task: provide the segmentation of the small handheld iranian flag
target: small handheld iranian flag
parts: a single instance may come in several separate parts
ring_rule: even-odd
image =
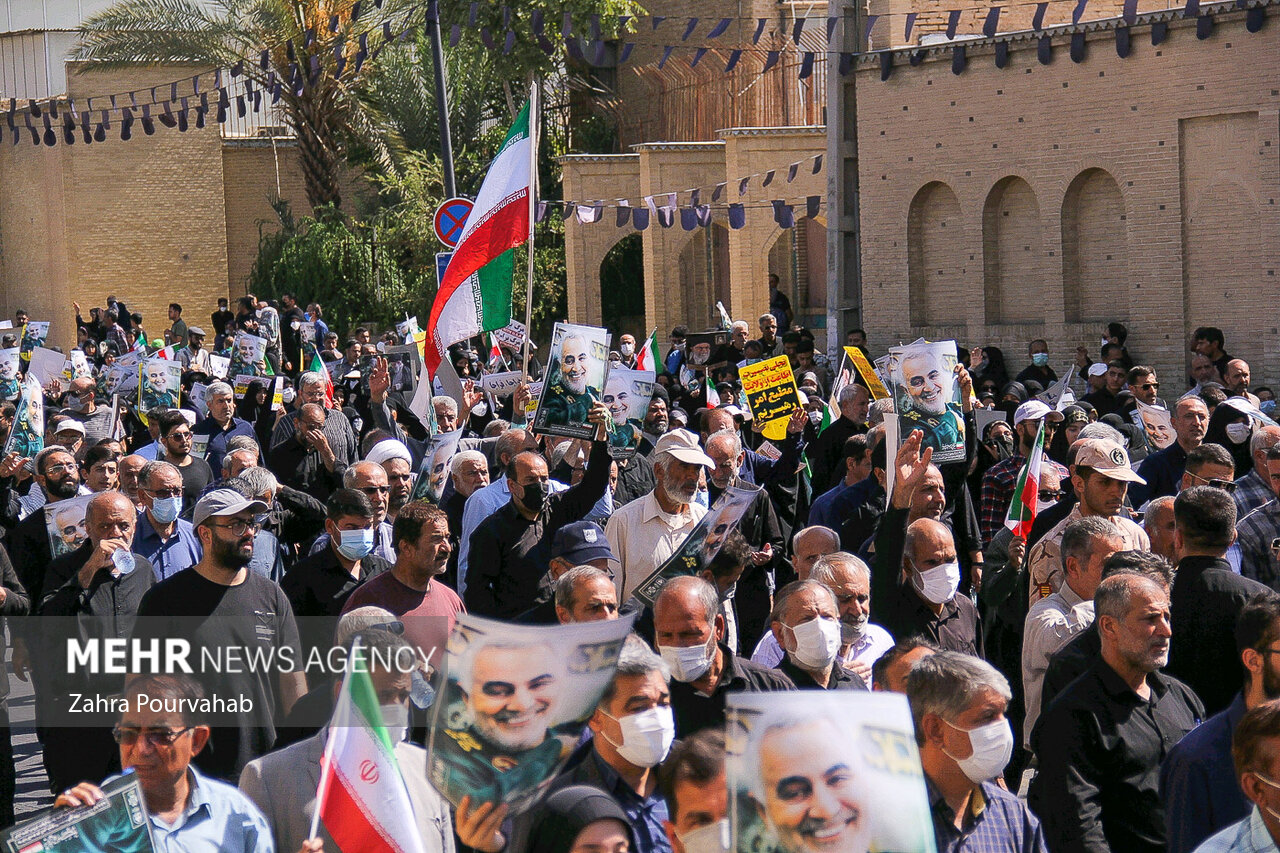
[[[642,347],[637,355],[636,370],[649,370],[658,371],[658,344],[656,334],[656,329],[654,329]]]
[[[1043,424],[1037,434],[1036,442],[1026,464],[1020,472],[1005,521],[1005,527],[1011,530],[1014,536],[1025,538],[1030,532],[1037,513],[1038,493],[1044,454],[1043,446],[1044,432]]]
[[[705,396],[706,406],[709,410],[717,408],[722,404],[718,393],[715,387],[712,383],[709,375],[704,378],[705,386]]]
[[[331,376],[328,370],[317,352],[313,354],[311,361],[308,367],[308,371],[320,373],[325,378],[325,386],[326,408],[334,408],[334,388]]]
[[[408,792],[394,753],[394,746],[382,721],[378,698],[358,647],[352,650],[348,667],[329,727],[310,838],[315,838],[320,819],[340,850],[355,853],[425,853],[425,846],[418,830]]]

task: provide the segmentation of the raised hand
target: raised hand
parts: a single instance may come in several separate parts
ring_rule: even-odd
[[[922,453],[920,449],[923,439],[923,433],[919,430],[913,430],[901,444],[894,461],[894,485],[892,503],[895,508],[907,508],[916,489],[926,476],[933,453],[933,447],[926,447]]]

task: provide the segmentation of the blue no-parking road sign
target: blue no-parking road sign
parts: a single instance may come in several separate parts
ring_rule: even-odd
[[[469,199],[455,197],[447,200],[437,209],[433,219],[434,232],[437,238],[448,247],[455,248],[462,234],[465,223],[472,210],[473,204]]]

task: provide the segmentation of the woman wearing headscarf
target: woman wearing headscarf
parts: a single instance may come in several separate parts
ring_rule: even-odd
[[[627,815],[616,801],[602,790],[587,785],[573,785],[558,790],[549,795],[538,809],[537,820],[524,853],[586,853],[605,849],[611,853],[630,853],[636,849],[634,836]]]
[[[259,444],[264,448],[270,447],[271,435],[276,419],[273,409],[273,394],[272,379],[258,378],[249,382],[246,392],[243,398],[237,402],[235,416],[252,424]]]
[[[1254,421],[1241,407],[1247,405],[1244,401],[1237,398],[1230,398],[1215,408],[1210,418],[1204,442],[1217,444],[1225,448],[1233,457],[1236,479],[1245,476],[1252,468],[1252,455],[1250,449],[1250,441],[1254,428]]]

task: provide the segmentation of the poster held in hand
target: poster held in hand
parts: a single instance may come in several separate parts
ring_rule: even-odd
[[[726,773],[733,846],[735,853],[807,853],[820,849],[843,853],[890,851],[897,853],[936,853],[933,822],[909,706],[904,695],[884,692],[807,690],[784,693],[733,692],[728,695],[726,734]],[[809,807],[820,791],[825,808]]]
[[[33,378],[24,377],[20,386],[20,396],[15,405],[16,411],[13,424],[1,455],[5,456],[14,451],[23,457],[32,458],[44,448],[45,415],[43,390]]]
[[[225,379],[228,375],[230,361],[229,357],[210,353],[209,360],[211,373],[214,378],[221,379]]]
[[[1135,400],[1137,407],[1133,417],[1136,424],[1144,430],[1149,442],[1160,450],[1166,449],[1176,441],[1176,435],[1173,429],[1171,419],[1171,413],[1163,407],[1148,405],[1140,401]]]
[[[63,386],[64,391],[66,387],[66,380],[61,370],[66,360],[66,356],[56,351],[37,346],[28,354],[27,375],[35,378],[40,384],[42,388],[49,388],[51,381],[56,380]]]
[[[241,332],[236,335],[230,356],[230,363],[228,369],[230,375],[248,374],[253,375],[262,375],[260,363],[264,363],[268,342],[265,338]]]
[[[50,325],[50,321],[29,321],[24,325],[20,345],[20,356],[22,361],[29,361],[32,353],[35,349],[43,346],[47,339]]]
[[[614,458],[628,458],[637,451],[642,437],[644,420],[653,392],[655,373],[651,371],[614,368],[609,371],[603,394],[603,401],[610,411],[613,427],[609,434],[609,453]]]
[[[151,836],[150,823],[140,782],[134,773],[128,771],[100,786],[105,798],[90,806],[48,809],[0,834],[0,850],[6,853],[82,853],[86,851],[110,851],[114,853],[150,853],[156,849]]]
[[[140,368],[139,381],[139,394],[140,408],[143,413],[149,412],[156,408],[178,408],[181,389],[181,363],[159,358],[145,359]]]
[[[586,439],[594,438],[596,427],[587,420],[591,405],[601,400],[606,380],[610,334],[603,328],[557,323],[553,329],[546,380],[539,401],[534,427],[537,432]]]
[[[961,462],[965,459],[965,422],[961,407],[959,384],[955,380],[954,368],[958,361],[955,341],[931,342],[918,340],[912,344],[891,348],[889,352],[889,374],[895,402],[900,436],[903,441],[916,429],[924,433],[921,448],[932,447],[934,464]]]
[[[780,355],[740,369],[739,376],[747,406],[751,410],[752,419],[763,426],[767,437],[774,440],[782,438],[782,434],[778,434],[778,420],[783,422],[781,433],[785,434],[785,421],[800,404],[798,390],[786,355]]]
[[[865,354],[858,347],[846,346],[844,352],[871,393],[873,400],[883,399],[889,397],[889,392],[880,378],[874,366],[868,360]]]
[[[76,550],[88,540],[85,519],[88,502],[95,496],[91,494],[77,496],[45,505],[42,509],[44,513],[51,557],[55,559]]]
[[[387,362],[389,385],[389,392],[402,394],[406,400],[412,399],[417,387],[418,376],[422,368],[421,353],[416,344],[411,343],[406,345],[386,347],[383,356]],[[364,379],[367,383],[367,375]]]
[[[19,349],[18,347],[0,349],[0,400],[15,400],[20,392]]]
[[[435,505],[439,505],[450,476],[450,464],[453,457],[458,451],[458,446],[463,432],[461,428],[450,432],[432,435],[424,450],[421,464],[409,500],[414,501],[423,501]]]
[[[721,495],[671,556],[633,590],[623,592],[651,607],[667,582],[676,577],[699,574],[709,565],[721,548],[728,533],[734,529],[759,492],[759,488],[744,488],[740,486],[730,486]]]
[[[427,776],[437,791],[456,806],[467,795],[474,806],[484,803],[508,803],[514,816],[534,803],[577,745],[587,721],[613,677],[622,645],[636,618],[632,613],[615,620],[552,626],[527,626],[491,620],[461,613],[448,640],[443,685],[435,698]],[[529,699],[518,709],[516,694]],[[494,690],[494,685],[513,686],[512,690]]]

